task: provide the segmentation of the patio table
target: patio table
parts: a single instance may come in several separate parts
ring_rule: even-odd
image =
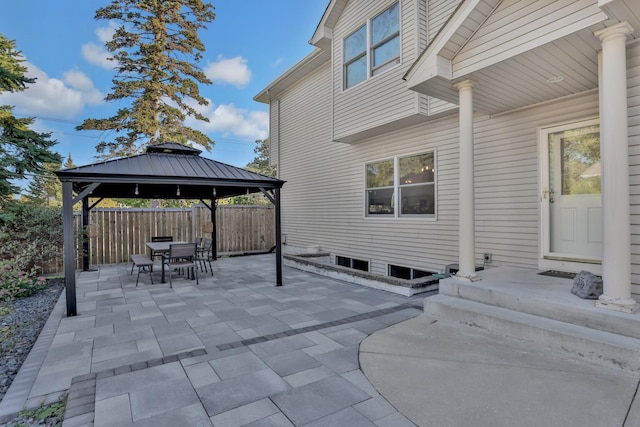
[[[153,259],[156,254],[164,254],[169,252],[170,245],[173,244],[189,243],[184,241],[164,241],[162,242],[146,242],[146,246],[150,249],[151,253],[151,259]],[[164,269],[162,266],[161,279],[161,283],[165,283],[165,274]]]

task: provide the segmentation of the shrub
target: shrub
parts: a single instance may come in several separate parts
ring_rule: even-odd
[[[20,262],[14,262],[0,261],[0,301],[7,302],[16,298],[29,296],[46,287],[46,279],[42,276],[35,278],[35,271],[32,269],[30,273],[15,267]]]
[[[11,260],[14,267],[20,270],[29,271],[34,267],[39,272],[43,272],[43,266],[54,261],[63,248],[62,212],[60,208],[24,203],[18,203],[13,210],[13,217],[0,228],[0,260],[7,261]]]

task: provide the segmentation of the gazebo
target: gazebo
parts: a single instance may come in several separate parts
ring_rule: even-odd
[[[143,154],[57,171],[56,175],[62,183],[63,193],[64,268],[66,289],[67,316],[77,316],[75,284],[76,255],[74,239],[73,205],[82,201],[82,226],[89,226],[89,211],[104,198],[179,199],[198,199],[210,209],[213,225],[212,238],[216,247],[215,209],[217,199],[253,193],[263,193],[275,206],[276,260],[276,286],[282,286],[282,253],[280,191],[284,181],[202,157],[201,151],[178,143],[165,143],[149,146]],[[88,270],[90,251],[89,244],[84,242],[83,268]],[[89,206],[89,198],[98,198],[97,202]]]

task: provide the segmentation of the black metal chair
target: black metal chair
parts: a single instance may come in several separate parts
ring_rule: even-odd
[[[170,286],[172,289],[172,271],[179,269],[187,269],[187,275],[190,268],[191,272],[191,280],[195,277],[197,286],[199,285],[198,270],[196,263],[197,257],[197,247],[196,243],[179,243],[177,244],[171,244],[170,247],[169,252],[162,257],[162,261],[163,275],[165,266],[168,268]]]
[[[197,259],[199,263],[201,270],[207,271],[206,264],[208,263],[211,273],[213,276],[213,271],[211,263],[213,259],[213,242],[211,238],[204,238],[201,246],[198,251],[197,255]]]

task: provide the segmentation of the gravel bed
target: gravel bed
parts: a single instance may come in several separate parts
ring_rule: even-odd
[[[9,308],[9,315],[0,315],[0,401],[3,398],[38,337],[40,332],[59,298],[64,286],[64,279],[47,279],[47,288],[29,297],[16,299],[5,306]],[[23,425],[28,426],[47,426],[58,425],[59,420],[34,420],[16,419],[15,421],[3,424],[5,426]]]

